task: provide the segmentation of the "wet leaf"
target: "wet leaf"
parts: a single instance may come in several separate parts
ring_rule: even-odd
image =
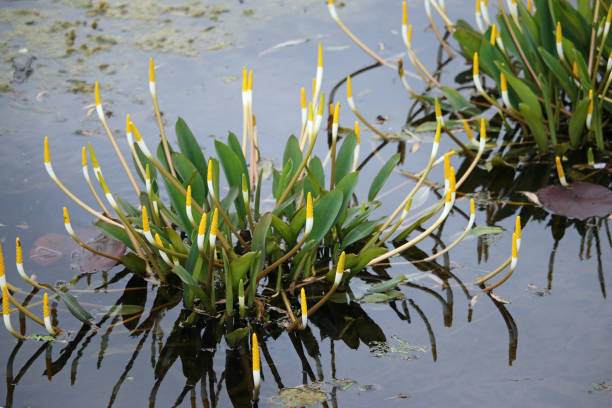
[[[244,327],[246,328],[239,328],[229,333],[225,334],[225,339],[229,347],[234,347],[238,346],[238,345],[243,338],[248,335],[250,331],[249,328]]]
[[[107,271],[117,264],[117,261],[100,255],[95,254],[84,248],[80,247],[71,252],[72,260],[71,267],[81,273],[93,273],[103,271]],[[114,239],[110,238],[103,234],[99,234],[92,240],[87,242],[88,245],[101,252],[120,258],[125,254],[126,246],[121,242]]]
[[[402,298],[404,297],[402,293],[398,291],[392,291],[394,290],[383,293],[375,293],[367,295],[360,299],[361,302],[366,303],[376,303],[389,301],[398,298]]]
[[[553,185],[542,188],[535,193],[543,206],[552,212],[574,218],[582,219],[586,219],[590,217],[605,217],[612,213],[612,191],[605,187],[587,182],[574,182],[567,188],[560,185]]]
[[[91,324],[90,320],[93,318],[91,314],[84,309],[79,303],[75,297],[67,293],[65,293],[60,290],[56,291],[56,293],[62,300],[72,315],[82,322]]]
[[[140,305],[136,305],[125,304],[121,305],[114,305],[106,308],[105,314],[110,315],[119,315],[119,316],[135,314],[141,312],[144,308]]]

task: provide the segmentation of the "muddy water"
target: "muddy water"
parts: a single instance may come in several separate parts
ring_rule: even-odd
[[[100,81],[104,106],[124,153],[123,118],[128,112],[149,141],[157,135],[147,84],[148,57],[156,60],[159,101],[169,130],[179,115],[188,122],[205,151],[229,130],[241,131],[240,75],[243,64],[255,71],[254,98],[263,157],[279,157],[278,145],[299,127],[299,87],[309,87],[315,72],[316,43],[324,43],[326,68],[323,90],[328,94],[339,80],[373,61],[354,46],[330,19],[323,1],[253,1],[222,3],[139,2],[135,4],[77,1],[6,1],[0,10],[1,67],[0,150],[0,233],[10,281],[21,286],[13,266],[14,236],[21,237],[26,254],[41,235],[63,232],[60,207],[67,204],[76,228],[91,229],[91,218],[72,204],[49,180],[42,165],[42,137],[48,134],[56,173],[78,196],[90,197],[80,174],[80,147],[92,142],[113,191],[129,199],[133,194],[93,112],[92,82]],[[261,356],[264,376],[259,406],[282,405],[278,390],[306,385],[321,406],[441,406],[608,406],[612,398],[611,350],[612,320],[608,299],[611,263],[609,230],[602,223],[560,225],[569,222],[532,207],[513,207],[526,222],[518,267],[512,278],[495,292],[510,305],[480,295],[471,281],[501,264],[509,254],[513,217],[499,214],[498,189],[490,193],[482,192],[476,223],[504,228],[501,234],[465,240],[445,258],[427,267],[438,279],[425,275],[401,289],[404,299],[382,304],[363,304],[355,301],[367,291],[366,279],[353,281],[351,296],[313,316],[310,329],[294,337],[270,327],[258,329],[268,356]],[[180,327],[180,298],[170,291],[160,291],[116,268],[105,274],[78,277],[72,292],[94,316],[101,329],[80,331],[80,324],[58,304],[59,325],[69,333],[53,345],[32,341],[21,344],[1,330],[0,372],[7,376],[0,387],[4,406],[235,406],[248,406],[247,350],[230,348],[213,323],[203,321],[190,328]],[[367,44],[387,59],[405,52],[399,37],[399,3],[356,1],[337,9],[342,18]],[[379,67],[353,79],[356,104],[370,118],[389,117],[381,128],[392,133],[401,131],[410,101],[391,69]],[[69,246],[55,262],[41,267],[26,256],[25,269],[49,283],[74,279]],[[417,53],[430,64],[434,64],[436,45],[431,32],[415,30]],[[448,245],[467,222],[458,212],[446,222],[439,238]],[[386,196],[382,211],[390,209],[410,183],[396,174],[385,189],[401,186]],[[424,141],[402,168],[417,172],[427,160],[430,144]],[[145,316],[117,315],[104,317],[109,305],[143,305]],[[398,258],[391,269],[368,274],[414,274],[420,270]],[[450,15],[470,18],[471,1],[447,2]],[[15,69],[11,61],[17,55],[31,59],[31,72],[21,63],[22,83],[11,82]],[[410,22],[424,27],[422,2],[409,2]],[[437,249],[435,240],[425,240],[418,248],[428,254]],[[341,125],[351,127],[354,117],[343,107]],[[361,177],[367,184],[375,174],[363,170]],[[27,334],[43,333],[28,321]],[[345,88],[341,86],[335,99],[343,101]],[[433,193],[417,212],[436,200]],[[417,80],[411,81],[415,90],[423,87]],[[388,149],[381,153],[381,160],[393,153]],[[456,206],[467,212],[465,200]]]

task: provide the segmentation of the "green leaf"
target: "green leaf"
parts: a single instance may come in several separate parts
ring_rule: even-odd
[[[341,250],[347,247],[353,243],[358,241],[362,239],[371,234],[374,229],[379,225],[379,221],[367,221],[360,224],[351,230],[344,238],[341,245]]]
[[[180,191],[168,180],[164,177],[162,177],[172,205],[175,214],[178,215],[178,226],[189,235],[191,235],[193,231],[193,226],[189,220],[186,213],[186,199]]]
[[[293,169],[289,177],[293,177],[299,166],[302,161],[302,152],[299,145],[299,142],[295,136],[291,135],[288,140],[286,144],[283,156],[283,166],[285,166],[288,161],[291,160],[293,164]]]
[[[556,25],[552,18],[548,0],[534,0],[537,9],[536,16],[540,30],[541,41],[545,49],[550,52],[554,52],[556,45],[555,46],[556,41],[554,37]]]
[[[375,177],[370,187],[368,194],[368,201],[372,201],[376,196],[381,189],[395,167],[399,162],[401,156],[398,152],[390,158],[383,166]]]
[[[478,108],[463,97],[458,91],[452,88],[444,86],[440,88],[449,103],[455,111],[463,112],[471,116],[479,115],[482,112]]]
[[[315,197],[319,195],[321,190],[324,189],[325,183],[325,176],[323,167],[321,162],[318,157],[314,157],[309,163],[306,168],[308,175],[305,181],[304,188],[304,194],[307,194],[309,192]]]
[[[351,171],[353,163],[354,157],[354,152],[357,142],[357,138],[354,132],[345,138],[345,139],[337,155],[336,162],[335,171],[334,184],[336,184]]]
[[[232,272],[230,268],[229,261],[226,251],[222,249],[222,253],[224,268],[224,274],[225,286],[226,314],[230,316],[233,314],[233,290],[234,290],[232,282]]]
[[[272,221],[272,226],[285,241],[289,246],[293,246],[295,243],[295,239],[297,235],[293,234],[290,227],[277,216],[273,214]]]
[[[241,146],[235,134],[229,131],[228,136],[228,145],[232,150],[238,158],[241,163],[242,167],[242,172],[248,175],[248,168],[247,163],[242,150]],[[250,184],[248,187],[250,193]],[[248,176],[247,179],[248,181]]]
[[[509,86],[513,88],[516,92],[521,100],[528,106],[531,112],[541,120],[543,117],[541,107],[538,99],[536,95],[529,86],[524,83],[521,79],[517,78],[505,64],[502,63],[497,66],[503,71],[508,81]]]
[[[347,256],[346,267],[351,269],[349,279],[356,275],[359,272],[372,260],[388,251],[386,248],[378,247],[372,247],[357,256],[356,262],[353,264],[349,264],[349,256]]]
[[[397,291],[390,291],[386,293],[375,293],[367,295],[358,300],[363,303],[376,303],[389,301],[398,298],[402,298],[404,297],[402,293]]]
[[[115,197],[125,212],[128,217],[140,217],[140,212],[128,202],[122,198],[117,194],[116,193]]]
[[[576,96],[576,89],[574,85],[572,85],[569,75],[565,69],[559,61],[558,57],[554,56],[541,47],[538,48],[543,60],[547,66],[551,71],[565,91],[573,100]]]
[[[131,249],[134,250],[132,243],[128,235],[124,229],[109,223],[102,221],[98,221],[94,224],[100,229],[101,229],[104,234],[110,238],[112,238],[121,242]]]
[[[246,280],[246,276],[249,269],[254,260],[257,253],[255,252],[248,252],[230,263],[231,278],[232,284],[235,290],[237,290],[239,285],[240,279]]]
[[[175,125],[175,129],[180,150],[184,155],[195,167],[198,171],[202,179],[206,181],[207,173],[207,162],[198,143],[184,120],[179,117]]]
[[[398,275],[386,281],[380,282],[376,284],[372,285],[368,288],[368,292],[373,293],[379,293],[386,292],[394,288],[406,279],[406,276],[402,274],[398,274]]]
[[[231,187],[237,187],[240,191],[242,187],[242,174],[245,174],[248,178],[248,172],[245,171],[239,158],[228,146],[218,141],[215,141],[215,148],[219,157],[219,160],[222,166],[228,182]],[[241,219],[243,219],[246,215],[246,210],[242,198],[237,198],[235,201],[236,208]]]
[[[462,20],[458,20],[455,27],[456,29],[453,36],[459,43],[461,47],[461,51],[464,57],[469,60],[473,59],[474,52],[477,52],[479,50],[482,39],[482,35],[471,27],[466,21]]]
[[[266,237],[272,221],[272,213],[268,213],[264,214],[257,225],[256,225],[254,230],[251,249],[260,253],[260,257],[256,257],[256,262],[251,263],[252,276],[256,276],[260,274],[265,263],[266,247]],[[257,282],[253,279],[251,283],[253,285]],[[255,290],[254,286],[251,287],[251,292]]]
[[[313,211],[314,222],[312,230],[309,237],[309,241],[317,242],[321,240],[334,224],[336,218],[342,205],[343,199],[343,195],[342,191],[335,190],[329,193],[328,193],[315,204]]]
[[[524,103],[520,103],[519,108],[524,117],[539,148],[540,152],[545,153],[548,147],[548,138],[546,133],[546,129],[542,121],[541,117],[538,117],[528,105]]]
[[[140,274],[146,274],[146,266],[145,261],[140,258],[134,253],[128,253],[121,258],[121,263],[128,269],[132,272]]]
[[[206,304],[208,298],[202,290],[198,284],[189,272],[179,265],[175,265],[172,270],[181,280],[184,284],[188,285],[190,290],[194,292],[195,295],[199,298]]]
[[[182,180],[182,183],[186,190],[188,184],[191,184],[192,196],[193,200],[201,206],[207,194],[207,188],[206,184],[196,168],[188,159],[186,156],[176,152],[172,154],[173,166]]]
[[[71,314],[83,323],[87,323],[91,324],[91,319],[94,317],[82,307],[74,296],[71,295],[60,290],[57,290],[56,293],[61,299],[67,307]]]
[[[358,180],[358,172],[355,172],[348,174],[338,182],[334,191],[342,191],[343,195],[343,199],[342,204],[335,219],[334,220],[332,225],[335,225],[340,219],[344,211],[347,207],[350,201]]]

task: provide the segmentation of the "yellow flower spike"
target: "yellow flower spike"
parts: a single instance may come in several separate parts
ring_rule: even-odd
[[[16,243],[16,264],[21,265],[23,264],[22,249],[22,248],[19,237],[18,237],[15,239]]]
[[[210,246],[214,251],[216,240],[216,238],[218,226],[218,208],[214,208],[213,216],[210,229],[209,238],[209,242]]]
[[[502,99],[506,108],[511,109],[512,106],[509,99],[508,89],[507,84],[507,80],[505,75],[502,71],[502,73],[500,73],[500,85],[501,89]]]
[[[337,103],[334,109],[333,116],[333,124],[338,126],[339,120],[340,102],[337,102]]]
[[[155,83],[155,68],[153,58],[150,58],[149,63],[149,81],[153,83]]]
[[[577,63],[575,60],[573,63],[572,69],[572,73],[575,78],[578,78],[579,76],[579,72],[578,68]]]
[[[132,135],[132,131],[130,123],[131,123],[131,118],[130,114],[126,114],[126,135],[130,135],[128,137],[128,141],[131,148],[133,142],[131,139]]]
[[[479,65],[478,56],[478,52],[476,52],[474,53],[473,62],[473,76],[475,77],[479,75]]]
[[[512,261],[515,262],[518,256],[517,242],[517,238],[516,234],[513,234],[512,239]]]
[[[352,93],[351,79],[350,75],[348,76],[347,77],[347,99],[351,100],[353,96]]]
[[[99,177],[99,181],[102,188],[105,194],[105,196],[110,205],[117,211],[119,211],[118,206],[114,198],[110,192],[106,183],[102,175],[100,173]]]
[[[5,267],[3,255],[2,246],[0,242],[0,286],[4,287],[5,285],[6,287]]]
[[[589,91],[589,99],[590,101],[588,107],[586,121],[586,126],[587,130],[591,130],[592,121],[592,117],[594,106],[593,90],[591,88]]]
[[[303,86],[301,89],[301,109],[306,109],[307,107],[307,102],[305,89]]]
[[[438,122],[435,135],[434,142],[434,143],[438,144],[440,140],[441,129],[441,125],[440,122]]]
[[[446,206],[450,205],[451,201],[451,198],[452,194],[450,190],[450,189],[446,191],[445,202],[445,204]]]
[[[260,372],[260,357],[257,336],[254,332],[252,335],[252,364],[253,380],[255,395],[254,399],[256,399],[259,392],[261,375]]]
[[[82,148],[82,167],[87,167],[87,155],[86,148],[84,145]]]
[[[247,86],[248,91],[252,91],[253,87],[253,72],[251,69],[249,72]]]
[[[71,225],[69,215],[67,208],[68,207],[63,207],[63,216],[64,224],[66,225]]]
[[[247,91],[248,87],[247,69],[246,66],[243,66],[242,73],[242,91],[243,93]]]
[[[467,121],[468,120],[462,119],[462,123],[464,127],[466,133],[470,142],[473,142],[474,136],[473,138],[473,133]]]
[[[561,23],[557,21],[556,32],[556,48],[558,55],[561,60],[564,60],[564,53],[562,43],[562,32]]]
[[[406,1],[403,1],[402,4],[402,24],[403,26],[407,25],[407,10]]]
[[[407,38],[407,40],[409,44],[411,43],[412,31],[412,27],[411,23],[408,27]]]
[[[167,255],[163,250],[159,250],[159,254],[166,264],[172,266],[173,264]],[[156,243],[159,247],[164,248],[163,242],[162,242],[161,238],[158,233],[155,233],[155,241]]]
[[[204,240],[206,228],[207,218],[207,214],[204,212],[202,215],[198,229],[197,241],[197,245],[199,250],[202,251],[204,250]]]
[[[486,140],[486,122],[484,118],[481,118],[480,133],[480,140]]]
[[[357,139],[357,145],[360,145],[360,133],[359,122],[357,121],[355,121],[354,131],[356,135]]]
[[[342,278],[344,272],[345,258],[345,252],[343,251],[340,256],[337,265],[334,283],[332,287],[337,287],[339,284]]]
[[[310,192],[309,191],[307,195],[306,212],[306,219],[305,226],[304,235],[308,235],[311,231],[313,226],[313,207],[312,196]]]
[[[186,198],[186,205],[187,207],[191,207],[192,196],[191,195],[191,185],[188,185],[187,189]]]
[[[143,232],[145,236],[146,239],[152,244],[154,240],[150,230],[150,227],[148,213],[147,207],[143,205],[142,208],[142,222]]]
[[[301,314],[302,322],[302,329],[306,328],[307,326],[307,319],[308,321],[307,312],[307,303],[305,291],[303,287],[302,286],[300,295],[301,299],[301,310],[302,316]]]
[[[213,182],[213,164],[212,159],[209,159],[208,163],[207,176],[207,186],[210,194],[214,199],[215,195],[215,194]]]
[[[316,97],[316,89],[317,83],[316,78],[313,78],[312,81],[312,96],[313,102]]]
[[[481,12],[481,8],[480,1],[482,0],[476,0],[476,12],[479,13]]]
[[[444,174],[445,182],[449,182],[450,172],[450,152],[448,152],[443,156],[444,158]]]
[[[450,189],[452,195],[454,196],[456,192],[456,182],[455,171],[454,167],[451,166],[449,172],[449,191]]]
[[[527,10],[529,14],[531,14],[533,9],[533,7],[532,0],[527,0]]]
[[[50,164],[50,156],[49,149],[48,138],[49,137],[45,136],[44,141],[44,160],[45,164]]]
[[[320,42],[318,45],[318,52],[317,67],[323,67],[323,50],[322,45]]]
[[[3,315],[5,316],[9,316],[10,314],[8,291],[6,285],[2,285],[3,305]],[[6,322],[6,317],[5,320]]]
[[[441,124],[444,125],[444,121],[441,110],[440,104],[438,98],[435,98],[435,112],[436,120],[443,123]]]
[[[495,41],[497,36],[497,29],[496,24],[493,24],[491,30],[490,41],[490,45],[493,46],[495,45]]]
[[[97,80],[95,83],[94,91],[95,97],[95,103],[96,107],[99,106],[101,106],[101,101],[99,89],[99,84]]]
[[[515,225],[515,233],[520,240],[522,231],[521,228],[521,219],[519,214],[516,218]]]
[[[151,193],[151,185],[150,170],[149,163],[147,163],[145,167],[145,184],[148,195],[149,194]]]
[[[48,294],[45,292],[43,296],[43,316],[44,324],[46,329],[50,335],[54,335],[57,333],[56,332],[53,328],[51,320],[49,304],[48,298]]]
[[[320,97],[320,100],[318,105],[318,109],[317,116],[318,116],[322,117],[324,112],[324,93],[322,93]]]
[[[470,215],[475,214],[475,202],[473,198],[471,198],[470,201]]]
[[[556,168],[559,179],[560,182],[562,186],[566,187],[570,186],[569,185],[566,180],[563,167],[561,162],[559,156],[555,156]]]

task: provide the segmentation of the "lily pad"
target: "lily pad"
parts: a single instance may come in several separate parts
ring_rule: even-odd
[[[39,265],[43,266],[47,266],[59,260],[74,249],[74,241],[68,236],[62,234],[50,233],[39,238],[35,241],[31,250],[30,251],[30,258]]]
[[[575,182],[566,187],[559,185],[551,185],[543,188],[537,191],[536,195],[542,206],[557,214],[579,219],[583,220],[592,217],[605,217],[612,213],[612,190],[602,186],[585,182]]]

